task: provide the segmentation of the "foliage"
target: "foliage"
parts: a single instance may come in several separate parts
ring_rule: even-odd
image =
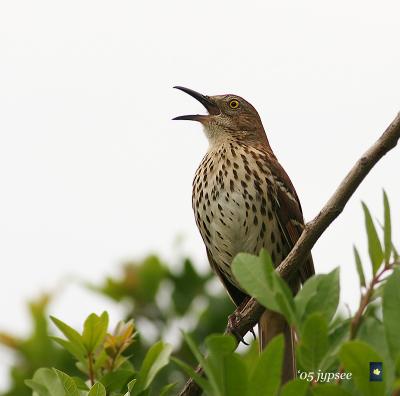
[[[275,337],[260,355],[255,342],[243,352],[237,352],[237,341],[231,336],[220,334],[224,328],[227,316],[233,308],[224,296],[212,293],[210,273],[199,274],[188,259],[176,273],[154,256],[149,257],[141,263],[130,263],[124,266],[124,274],[120,279],[108,278],[102,286],[90,285],[91,289],[127,304],[126,320],[119,323],[114,331],[110,333],[107,313],[89,315],[80,332],[56,318],[50,318],[63,337],[49,333],[46,311],[48,297],[30,306],[36,328],[28,340],[19,340],[12,336],[3,334],[0,340],[19,353],[22,362],[13,367],[13,387],[6,395],[11,396],[32,394],[36,396],[62,395],[93,396],[165,395],[172,392],[176,393],[183,380],[181,371],[191,376],[208,396],[264,395],[299,396],[400,395],[400,351],[398,309],[400,305],[400,260],[392,241],[392,227],[388,200],[384,192],[384,218],[382,229],[376,227],[368,207],[363,203],[370,265],[369,275],[358,249],[354,248],[355,266],[359,276],[360,302],[357,311],[347,317],[339,310],[340,283],[338,267],[327,274],[318,274],[307,281],[297,295],[293,297],[285,281],[277,275],[267,252],[263,251],[257,256],[241,253],[233,261],[233,272],[241,286],[267,308],[282,314],[296,333],[298,341],[296,347],[298,378],[280,387],[284,345],[283,336]],[[171,359],[172,346],[160,340],[183,323],[192,323],[192,331],[176,335],[175,348]],[[206,376],[199,376],[193,367],[196,360],[203,368]],[[145,336],[149,325],[156,334],[156,338]],[[378,366],[370,372],[370,362],[377,362]],[[21,385],[24,378],[27,386]]]
[[[181,342],[181,334],[176,331],[180,323],[191,323],[186,325],[192,338],[198,343],[208,334],[223,331],[226,324],[226,317],[233,311],[233,305],[210,272],[199,273],[189,259],[167,265],[155,256],[150,256],[139,262],[130,262],[123,264],[120,276],[107,278],[101,285],[88,284],[88,289],[121,303],[125,309],[124,319],[128,325],[131,319],[135,317],[135,338],[133,343],[119,350],[133,367],[140,367],[150,347],[154,344],[154,340],[159,340],[174,332],[174,355],[183,359],[193,365],[195,361],[185,343]],[[33,393],[25,384],[23,380],[32,378],[37,369],[44,367],[54,367],[72,377],[86,379],[83,346],[71,347],[68,335],[62,338],[58,336],[64,327],[57,318],[53,318],[53,327],[48,315],[49,305],[53,297],[47,293],[29,304],[33,327],[32,333],[25,339],[6,333],[0,333],[0,344],[12,351],[16,357],[16,364],[10,368],[11,386],[2,396],[27,396]],[[174,364],[168,364],[153,380],[150,394],[159,395],[163,385],[169,382],[177,383],[176,388],[185,381],[182,373]],[[104,341],[107,352],[118,355],[118,345],[109,333]],[[95,315],[91,315],[84,327],[88,333],[97,319]],[[113,374],[109,376],[111,380],[122,381]],[[56,335],[54,328],[58,324],[61,328]],[[76,360],[80,362],[77,368]],[[118,377],[124,374],[119,372]],[[121,325],[119,331],[123,332]]]

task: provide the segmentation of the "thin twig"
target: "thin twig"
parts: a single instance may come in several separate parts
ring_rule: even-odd
[[[282,277],[286,278],[298,268],[304,261],[316,242],[331,223],[338,217],[353,194],[370,171],[383,156],[397,145],[400,135],[400,112],[382,135],[361,157],[354,165],[331,197],[316,217],[305,225],[304,231],[289,254],[277,268],[276,270]],[[230,320],[227,329],[227,333],[243,336],[249,331],[249,329],[255,326],[262,313],[264,308],[252,298],[244,308],[236,310],[231,317],[234,316],[236,320]],[[201,390],[193,380],[189,379],[179,396],[195,396],[201,394]],[[196,371],[201,372],[201,368],[199,366]]]

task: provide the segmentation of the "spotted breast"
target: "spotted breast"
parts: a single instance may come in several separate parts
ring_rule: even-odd
[[[285,245],[285,241],[274,213],[274,207],[277,203],[276,198],[276,182],[266,164],[263,160],[266,154],[260,150],[234,141],[226,141],[217,146],[211,147],[203,159],[196,172],[193,182],[193,188],[192,201],[196,222],[209,254],[213,259],[214,266],[237,288],[241,289],[232,274],[231,267],[232,260],[237,253],[242,252],[258,254],[261,248],[265,248],[271,255],[273,261],[278,264],[288,252],[289,246]]]

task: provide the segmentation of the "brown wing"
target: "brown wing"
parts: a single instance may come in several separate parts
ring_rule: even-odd
[[[231,299],[234,303],[237,306],[242,305],[241,304],[245,299],[248,296],[232,284],[226,277],[219,269],[219,268],[214,261],[213,258],[208,249],[207,250],[207,254],[209,261],[210,264],[213,270],[217,275],[223,284]]]
[[[275,157],[269,158],[269,165],[276,182],[276,205],[275,212],[277,216],[280,227],[290,248],[292,248],[299,238],[304,228],[304,221],[300,202],[294,187],[290,179]],[[303,283],[315,273],[313,261],[311,254],[299,269],[300,278]]]

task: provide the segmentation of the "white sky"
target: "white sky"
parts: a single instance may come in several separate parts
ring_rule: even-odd
[[[43,290],[60,288],[67,275],[95,281],[117,271],[119,262],[127,258],[139,258],[153,250],[168,258],[174,257],[174,242],[177,235],[185,236],[183,251],[194,257],[201,266],[207,266],[203,246],[194,222],[191,207],[191,183],[193,174],[208,146],[199,124],[171,121],[172,116],[204,111],[199,103],[182,93],[172,89],[173,84],[187,86],[207,94],[236,93],[248,99],[259,111],[273,148],[292,179],[301,199],[306,219],[311,219],[322,206],[360,154],[371,145],[394,117],[400,105],[399,77],[400,63],[398,16],[400,11],[399,1],[253,1],[117,1],[14,1],[0,2],[0,260],[2,271],[0,282],[0,329],[25,334],[28,322],[25,301]],[[382,215],[382,187],[387,190],[392,204],[395,240],[399,241],[400,189],[399,185],[400,153],[399,147],[379,163],[351,200],[342,215],[327,231],[313,250],[317,272],[327,272],[340,264],[342,273],[342,298],[353,307],[358,302],[357,283],[352,254],[353,242],[366,252],[360,199],[365,200],[377,217]],[[74,286],[61,291],[51,309],[52,313],[76,326],[92,311],[110,310],[115,322],[121,309]],[[0,389],[6,382],[6,368],[12,358],[0,349]]]

